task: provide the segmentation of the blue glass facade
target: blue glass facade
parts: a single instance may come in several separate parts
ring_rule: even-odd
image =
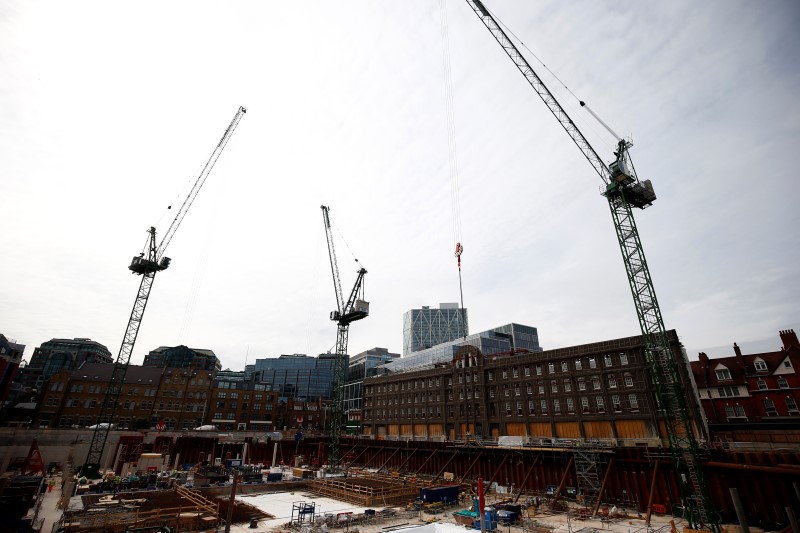
[[[512,323],[479,333],[470,335],[466,338],[444,343],[415,353],[393,361],[382,367],[387,370],[393,372],[403,372],[432,366],[437,363],[443,363],[452,361],[454,354],[463,346],[474,346],[484,355],[490,355],[520,350],[526,350],[530,352],[539,352],[543,351],[539,345],[537,328],[518,324]]]
[[[333,377],[335,354],[322,354],[315,358],[300,354],[294,355],[282,355],[276,358],[257,359],[253,365],[248,365],[247,374],[252,373],[256,383],[271,384],[272,391],[277,392],[282,399],[293,397],[298,401],[314,401],[321,397],[325,399],[331,399],[331,387]]]

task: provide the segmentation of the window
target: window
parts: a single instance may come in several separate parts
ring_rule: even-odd
[[[600,390],[601,388],[600,378],[596,377],[596,376],[592,378],[593,388],[595,390]]]
[[[612,365],[612,359],[610,355],[604,355],[604,366],[607,367],[611,367]]]
[[[720,397],[732,397],[740,395],[738,387],[733,387],[730,386],[726,387],[719,387],[717,390]],[[710,395],[710,390],[709,393]]]
[[[526,390],[529,395],[533,394],[533,388],[531,384],[529,382],[527,385],[527,390]]]
[[[220,391],[218,394],[218,398],[223,398],[223,399],[227,397],[227,393],[223,391]]]
[[[725,406],[725,409],[726,417],[729,419],[734,417],[734,408],[731,406]]]
[[[505,407],[506,411],[506,415],[510,416],[511,414],[511,404],[510,402],[506,402]]]
[[[507,369],[503,369],[502,372],[502,378],[503,380],[507,379],[508,375]]]
[[[494,387],[490,387],[489,394],[490,398],[494,398],[495,396],[495,389]],[[452,393],[450,393],[448,399],[452,400]]]
[[[563,383],[565,393],[566,392],[571,392],[571,382],[569,379],[565,379]]]
[[[560,400],[558,399],[554,399],[553,402],[554,413],[560,413],[561,410],[560,405]]]
[[[528,409],[530,414],[534,414],[534,401],[532,400],[531,399],[528,403]]]
[[[538,385],[538,393],[541,394],[545,394],[545,389],[544,384],[540,382]]]
[[[508,397],[510,393],[509,389],[507,384],[504,384],[504,396]]]
[[[515,385],[515,391],[514,395],[516,396],[520,396],[521,393],[519,384]]]
[[[630,405],[631,410],[634,411],[639,409],[638,403],[638,399],[636,394],[629,394],[629,397],[628,397]]]
[[[764,379],[759,378],[757,381],[757,385],[759,390],[767,390],[768,387]]]
[[[589,357],[589,368],[593,369],[597,368],[597,364],[596,359],[595,357]]]
[[[584,379],[582,378],[578,378],[578,384],[577,382],[578,388],[578,390],[581,391],[586,390],[586,384]]]
[[[726,368],[719,368],[721,369],[716,369],[715,373],[718,380],[728,380],[732,379],[730,371]]]
[[[551,383],[551,392],[554,393],[558,393],[558,382],[554,380]]]
[[[213,419],[222,419],[222,413],[220,412],[215,412],[213,415]]]
[[[576,359],[575,362],[575,366],[576,370],[582,370],[582,363],[581,359]]]
[[[634,385],[632,376],[631,375],[626,373],[624,377],[624,382],[626,387],[631,387]]]
[[[518,402],[516,403],[517,413],[515,413],[519,416],[523,415],[523,411],[522,402]]]
[[[589,412],[589,401],[588,397],[581,397],[581,404],[582,412],[587,413]]]
[[[561,370],[564,372],[568,372],[568,364],[565,360],[561,362]]]
[[[552,374],[553,373],[555,372],[555,365],[553,362],[549,362],[551,363],[548,363],[548,373]]]
[[[761,360],[756,360],[754,364],[755,368],[755,370],[760,372],[763,371],[768,371],[767,366],[765,362]]]
[[[525,377],[529,377],[531,375],[530,371],[530,367],[526,366],[525,368],[524,366],[524,375]]]
[[[608,383],[609,381],[609,388],[617,388],[617,381],[615,377],[613,376],[609,376]]]
[[[627,365],[628,363],[628,355],[625,353],[621,353],[619,354],[620,358],[620,363],[623,365]]]
[[[596,396],[596,404],[598,412],[603,412],[605,411],[604,404],[604,400],[602,396]]]
[[[745,411],[742,405],[737,404],[735,407],[736,416],[739,417],[746,417]]]
[[[772,416],[777,414],[777,410],[776,410],[774,402],[770,399],[768,398],[764,400],[764,402],[765,408],[768,416]]]
[[[227,419],[230,420],[235,420],[235,413],[227,413]]]
[[[798,411],[797,404],[794,398],[790,397],[787,397],[785,401],[786,403],[787,408],[790,412],[794,412]]]
[[[493,378],[494,374],[493,371],[489,371],[487,374],[488,378],[488,381],[493,381],[494,377]]]
[[[788,383],[785,377],[780,375],[777,379],[778,387],[784,389],[789,388]]]
[[[519,376],[518,368],[516,367],[515,366],[512,370],[512,374],[513,378],[518,378]]]
[[[621,410],[621,405],[620,396],[618,395],[612,395],[611,399],[612,405],[613,410],[616,412],[620,412]]]
[[[790,361],[786,360],[783,364],[785,368],[791,368],[791,364]]]
[[[539,364],[537,364],[536,367],[536,375],[542,375],[542,366]]]
[[[541,400],[540,405],[542,414],[546,414],[548,410],[548,407],[547,400]]]
[[[566,400],[568,413],[569,412],[572,413],[574,412],[574,402],[573,398],[567,398]]]

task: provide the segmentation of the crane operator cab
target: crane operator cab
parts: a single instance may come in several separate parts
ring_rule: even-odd
[[[162,257],[160,262],[144,258],[144,254],[142,253],[132,259],[129,269],[135,274],[143,275],[144,274],[152,273],[167,269],[171,263],[171,259],[168,257]]]

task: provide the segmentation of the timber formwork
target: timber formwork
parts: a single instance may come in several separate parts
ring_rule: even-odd
[[[365,507],[405,505],[419,496],[419,487],[414,483],[395,481],[390,481],[377,478],[356,476],[349,476],[345,478],[341,477],[320,479],[312,481],[307,488],[310,492]]]
[[[202,531],[215,529],[219,523],[218,505],[198,492],[178,486],[174,491],[147,492],[139,493],[110,495],[93,498],[86,508],[79,511],[65,511],[61,526],[66,533],[92,533],[97,532],[120,533],[132,527],[136,528],[162,526],[169,526],[175,531]]]

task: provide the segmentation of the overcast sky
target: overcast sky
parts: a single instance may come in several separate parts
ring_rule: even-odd
[[[640,334],[607,202],[600,194],[598,176],[465,1],[446,0],[447,40],[443,40],[441,5],[437,1],[267,2],[26,2],[0,2],[0,332],[27,346],[25,357],[50,338],[90,337],[117,354],[140,281],[126,268],[155,224],[161,236],[240,105],[249,108],[168,249],[173,265],[156,277],[131,362],[139,364],[150,349],[181,344],[214,350],[227,368],[241,369],[247,360],[289,353],[317,354],[334,348],[337,328],[327,317],[335,305],[320,205],[330,205],[344,290],[355,282],[357,257],[365,268],[371,315],[350,328],[350,354],[377,346],[402,351],[402,314],[409,309],[459,300],[454,223],[460,224],[463,247],[463,293],[473,333],[512,322],[538,327],[542,347],[549,349]],[[797,155],[800,148],[800,6],[794,1],[486,1],[486,5],[581,99],[620,135],[633,137],[632,155],[640,179],[651,179],[659,200],[635,215],[667,328],[676,329],[693,360],[701,350],[715,356],[731,355],[734,341],[749,352],[779,349],[778,330],[800,327],[800,221]],[[610,162],[614,140],[550,75],[543,77],[603,158]],[[457,169],[460,217],[454,217],[451,169]],[[448,98],[444,62],[449,62],[452,99]],[[446,110],[452,105],[452,139]],[[448,146],[456,146],[453,168]]]

